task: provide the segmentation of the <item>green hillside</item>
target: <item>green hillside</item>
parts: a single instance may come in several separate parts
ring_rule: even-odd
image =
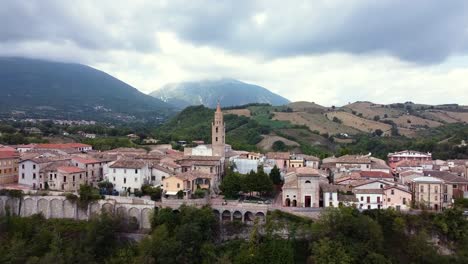
[[[52,118],[75,119],[83,118],[97,120],[106,119],[110,120],[117,119],[128,121],[139,119],[149,120],[167,116],[172,107],[162,101],[142,93],[133,87],[99,70],[81,64],[53,62],[41,60],[18,58],[5,58],[0,58],[0,108],[0,114],[5,117],[16,116],[22,116],[41,118]]]

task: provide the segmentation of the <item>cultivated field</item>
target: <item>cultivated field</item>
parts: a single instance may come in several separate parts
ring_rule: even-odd
[[[371,133],[378,129],[382,130],[386,136],[390,134],[391,127],[390,125],[359,117],[347,112],[336,111],[334,112],[328,112],[326,115],[329,120],[331,120],[335,117],[342,121],[342,124],[356,129],[367,133]]]
[[[413,129],[418,129],[426,127],[437,127],[441,125],[442,125],[442,123],[435,121],[434,121],[411,115],[404,115],[396,118],[388,118],[388,120],[392,120],[398,127]]]
[[[405,112],[404,110],[395,108],[385,107],[385,105],[375,104],[368,102],[357,102],[343,106],[343,109],[346,110],[348,109],[356,112],[356,115],[360,113],[362,114],[364,118],[373,119],[377,114],[382,120],[386,114],[388,118],[389,117],[397,117],[404,114]]]
[[[324,115],[320,114],[314,114],[303,112],[283,113],[285,112],[275,112],[273,119],[275,120],[288,121],[296,125],[304,125],[308,127],[312,131],[317,131],[322,134],[324,133],[333,134],[347,133],[348,134],[355,134],[359,133],[359,131],[350,127],[345,126],[331,121],[327,119]]]
[[[277,141],[281,141],[286,144],[284,145],[295,147],[300,145],[297,142],[286,139],[286,138],[274,135],[264,135],[262,141],[257,144],[257,148],[258,146],[259,148],[267,151],[272,149],[273,143]]]

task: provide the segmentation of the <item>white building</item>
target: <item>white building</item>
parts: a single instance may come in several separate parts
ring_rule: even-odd
[[[149,167],[147,163],[141,160],[132,160],[120,159],[115,162],[109,166],[109,171],[105,178],[114,185],[114,189],[120,192],[127,192],[129,191],[133,193],[136,190],[140,190],[143,184],[149,184],[151,179],[151,173]]]
[[[60,160],[58,159],[54,159],[39,157],[37,158],[27,159],[20,162],[19,165],[19,172],[18,183],[24,185],[28,186],[34,189],[40,189],[44,188],[45,179],[42,178],[41,173],[41,169],[46,166],[53,162]],[[60,159],[63,160],[69,160],[67,159]]]

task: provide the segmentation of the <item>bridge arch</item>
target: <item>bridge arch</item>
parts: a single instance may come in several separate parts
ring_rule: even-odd
[[[49,208],[49,201],[45,199],[39,199],[37,203],[37,212],[42,214],[44,217],[48,218]]]
[[[243,214],[239,211],[234,211],[233,216],[233,220],[236,221],[241,221],[242,223],[243,218]]]
[[[231,212],[228,210],[224,210],[222,214],[222,220],[225,221],[230,221],[231,219]]]
[[[63,200],[57,199],[52,199],[50,202],[50,217],[53,218],[61,218],[63,215]]]
[[[34,212],[34,211],[36,204],[34,200],[30,198],[26,198],[23,202],[22,208],[21,211],[22,211],[21,214],[23,216],[31,216]],[[0,208],[1,206],[2,201],[0,198]]]

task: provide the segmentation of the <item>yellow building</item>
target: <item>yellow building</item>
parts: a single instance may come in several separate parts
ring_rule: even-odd
[[[19,154],[12,148],[0,146],[0,184],[5,184],[16,183],[18,180],[18,170]]]
[[[167,197],[177,195],[178,191],[183,191],[184,197],[188,197],[192,194],[198,189],[205,189],[209,190],[211,186],[211,182],[214,176],[213,174],[206,173],[198,171],[190,171],[192,172],[187,172],[168,177],[163,179],[162,182],[164,193]]]
[[[440,179],[434,177],[424,176],[413,179],[411,186],[412,186],[413,200],[416,206],[438,211],[442,208],[442,201],[441,197],[442,189],[445,183]]]

